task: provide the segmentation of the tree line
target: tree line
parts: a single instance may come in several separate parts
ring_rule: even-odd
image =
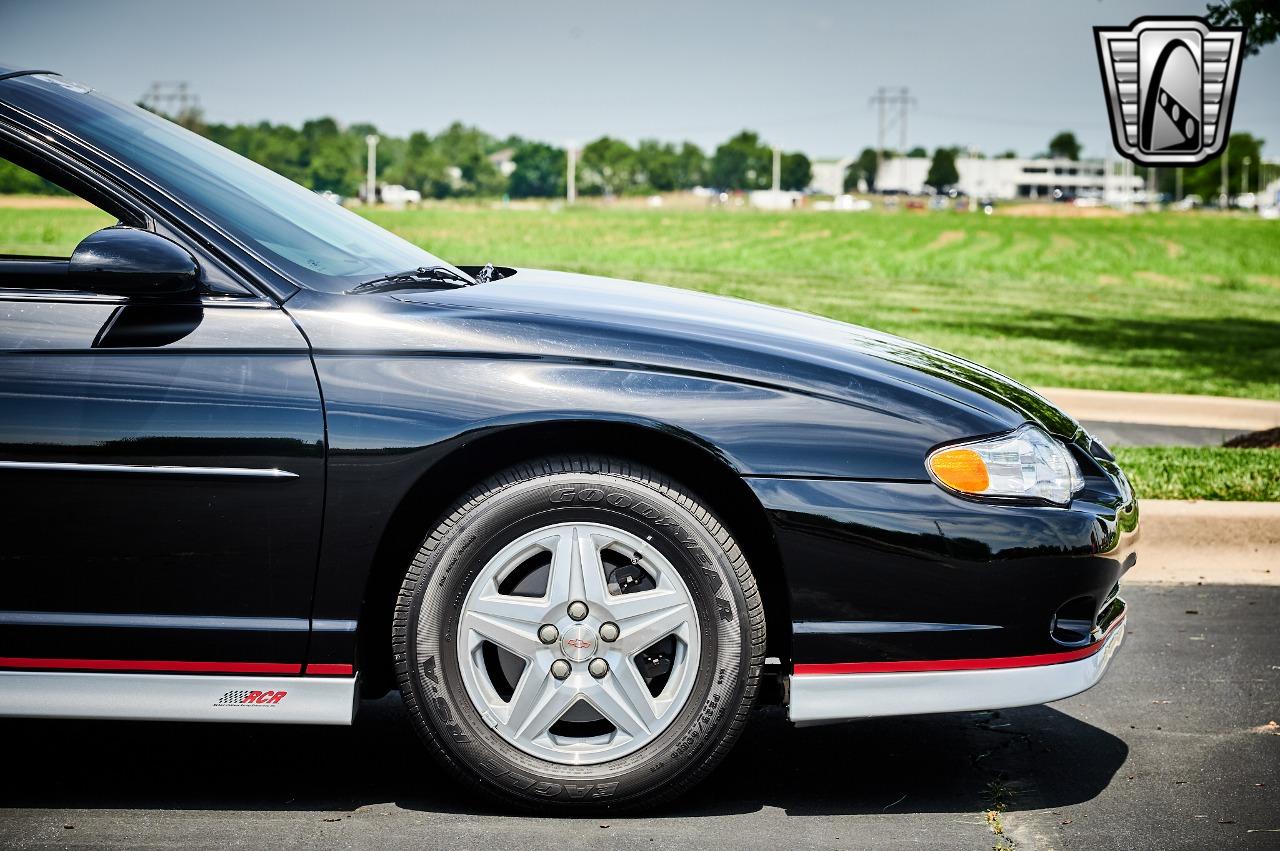
[[[375,153],[379,184],[397,184],[421,192],[424,198],[491,197],[535,198],[564,196],[566,188],[567,154],[564,148],[518,136],[498,137],[456,121],[437,134],[415,132],[403,137],[381,134]],[[772,184],[773,151],[756,132],[744,130],[707,153],[691,142],[675,144],[649,139],[634,145],[606,135],[587,144],[579,151],[575,179],[578,194],[604,196],[640,195],[710,186],[729,191],[769,188]],[[301,127],[263,122],[252,124],[207,123],[196,113],[170,117],[178,123],[313,190],[354,197],[365,181],[367,153],[366,135],[378,133],[376,126],[362,122],[344,127],[329,117],[306,121]],[[56,187],[0,160],[0,193],[45,193],[57,191]],[[803,190],[811,180],[811,163],[803,153],[789,152],[781,156],[780,186],[788,190]]]
[[[378,182],[419,190],[427,198],[484,197],[541,198],[565,195],[567,158],[566,149],[515,135],[499,138],[457,121],[435,135],[415,131],[406,137],[382,136],[376,150]],[[675,144],[649,139],[634,145],[605,135],[581,148],[576,171],[577,192],[589,196],[642,195],[704,186],[731,191],[769,188],[772,184],[772,149],[754,131],[744,130],[707,153],[691,142]],[[373,124],[359,123],[344,127],[329,117],[306,121],[301,127],[263,122],[252,124],[205,123],[199,114],[188,114],[172,120],[313,190],[354,197],[365,181],[367,135],[378,132]],[[1227,150],[1229,194],[1262,187],[1262,140],[1247,133],[1232,133]],[[60,192],[54,185],[0,159],[0,194],[44,194]],[[940,190],[958,183],[957,156],[978,155],[953,145],[935,149],[926,182]],[[1215,200],[1220,188],[1221,164],[1217,161],[1183,171],[1182,193]],[[876,190],[877,151],[866,147],[846,170],[844,185],[847,191]],[[811,182],[811,162],[802,152],[788,152],[781,155],[780,185],[783,190],[802,190]],[[1080,159],[1081,146],[1071,131],[1056,133],[1040,156]],[[1177,180],[1174,168],[1157,169],[1158,192],[1173,197]],[[905,151],[907,157],[931,156],[923,147]],[[883,150],[880,159],[902,156],[901,152]],[[1017,157],[1011,149],[996,155],[998,159]],[[508,157],[515,170],[501,166]],[[1145,178],[1146,170],[1140,167],[1135,172]]]

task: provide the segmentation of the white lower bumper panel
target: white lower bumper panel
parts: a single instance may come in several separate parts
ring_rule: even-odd
[[[1051,702],[1080,693],[1098,682],[1123,638],[1124,626],[1122,622],[1108,635],[1097,652],[1077,660],[1053,664],[1003,668],[881,673],[823,674],[796,675],[791,678],[789,716],[798,725],[817,724],[871,717],[1010,708]]]
[[[324,677],[225,676],[151,674],[0,671],[0,716],[88,719],[193,721],[349,725],[353,719],[357,696],[356,678]]]

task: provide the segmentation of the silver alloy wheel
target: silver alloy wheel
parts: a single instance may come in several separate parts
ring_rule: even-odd
[[[693,686],[700,656],[700,635],[695,607],[686,585],[674,566],[651,545],[622,529],[599,524],[573,523],[546,526],[521,536],[497,553],[478,574],[462,607],[457,646],[459,666],[468,696],[486,723],[505,740],[529,755],[561,764],[586,765],[616,759],[646,746],[665,730],[687,701]],[[501,592],[512,576],[549,555],[545,588],[539,597]],[[643,652],[674,636],[669,672],[656,680],[644,677],[636,661]],[[524,663],[505,697],[494,680],[492,654],[485,645],[499,648]],[[609,562],[623,564],[633,578],[640,568],[652,587],[630,592],[609,583]],[[598,631],[604,623],[616,624],[618,632],[614,641],[602,641]],[[538,636],[545,624],[556,627],[559,639],[548,645]],[[550,670],[559,659],[572,667],[568,677],[559,680]],[[572,603],[586,603],[587,614],[579,621],[568,614]],[[588,670],[595,659],[605,660],[608,672],[597,678]]]

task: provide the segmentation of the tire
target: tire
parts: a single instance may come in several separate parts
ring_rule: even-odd
[[[486,481],[458,502],[422,545],[404,578],[394,614],[393,651],[398,681],[411,721],[431,752],[463,781],[522,808],[579,812],[649,807],[677,796],[709,773],[742,733],[755,697],[765,648],[764,609],[744,555],[717,519],[684,489],[653,470],[607,457],[553,457],[515,466]],[[556,641],[544,631],[547,623],[556,628]]]

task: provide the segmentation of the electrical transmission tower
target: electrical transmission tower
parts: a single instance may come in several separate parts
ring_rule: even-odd
[[[900,153],[905,154],[907,143],[908,113],[910,108],[916,104],[916,100],[911,96],[907,87],[896,88],[879,87],[875,96],[870,99],[870,103],[878,108],[878,122],[876,172],[878,189],[884,156],[886,132],[896,124],[900,134]],[[887,108],[897,108],[897,117],[887,116]]]
[[[152,83],[142,97],[140,102],[146,108],[172,118],[183,119],[198,114],[200,110],[199,96],[190,91],[187,81],[157,81]]]

